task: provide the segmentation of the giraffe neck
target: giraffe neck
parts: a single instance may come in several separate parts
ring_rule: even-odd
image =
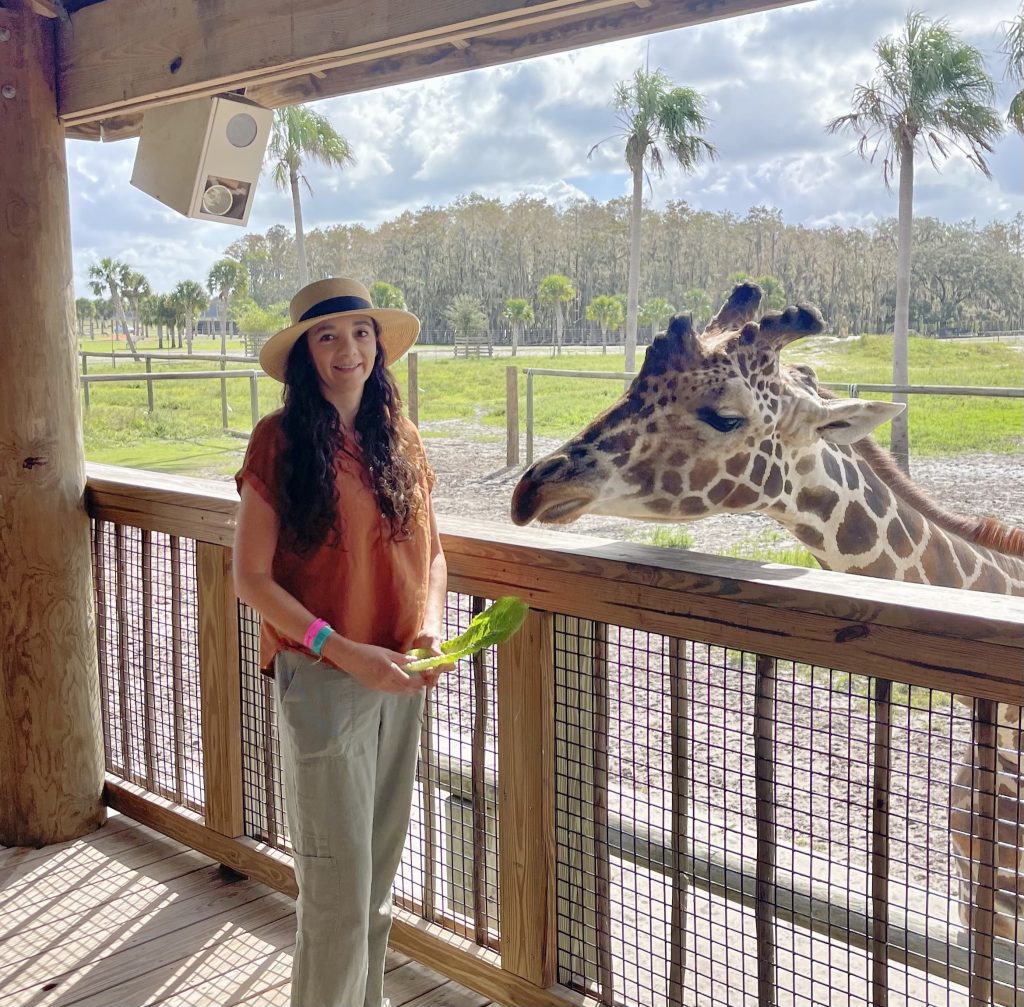
[[[896,580],[1024,596],[1024,557],[1002,553],[972,542],[968,537],[970,523],[945,514],[936,506],[926,508],[890,483],[896,481],[872,465],[871,459],[855,447],[822,442],[817,453],[800,454],[789,463],[792,492],[772,505],[768,512],[803,543],[825,569]]]

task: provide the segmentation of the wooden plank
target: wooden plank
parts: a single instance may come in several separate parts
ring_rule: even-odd
[[[472,69],[787,5],[798,0],[659,0],[642,9],[629,0],[446,0],[434,4],[382,4],[368,16],[363,0],[252,0],[248,3],[209,4],[200,0],[107,0],[77,11],[61,30],[57,93],[61,122],[71,127],[118,115],[118,136],[137,129],[137,119],[129,129],[124,118],[164,102],[246,88],[247,96],[271,108]]]
[[[555,984],[545,990],[501,968],[496,955],[449,931],[398,912],[391,933],[391,947],[439,970],[445,975],[503,1004],[527,1003],[534,1007],[568,1007],[582,1003],[583,998]],[[289,858],[270,848],[247,839],[228,839],[205,827],[196,815],[128,784],[108,779],[105,791],[108,805],[234,868],[291,896],[297,893]]]
[[[161,798],[146,794],[137,787],[108,777],[105,787],[105,796],[108,804],[125,814],[241,873],[292,896],[297,893],[290,858],[269,847],[243,837],[231,839],[206,826],[198,815]]]
[[[589,1001],[579,995],[555,984],[546,989],[537,986],[498,966],[489,952],[479,948],[469,940],[462,940],[437,927],[404,917],[395,918],[391,934],[391,944],[420,961],[427,962],[453,980],[492,999],[499,1004],[527,1004],[531,1007],[572,1007]]]
[[[205,789],[205,819],[207,826],[226,836],[240,836],[244,831],[242,780],[241,703],[237,606],[231,571],[231,552],[222,547],[199,542],[196,549],[199,625],[199,660]]]
[[[292,905],[278,893],[270,893],[239,908],[229,910],[105,958],[54,977],[43,986],[21,991],[5,998],[5,1007],[111,1007],[115,1005],[140,1005],[159,1002],[162,993],[184,994],[211,982],[226,973],[250,962],[247,975],[250,982],[264,972],[266,959],[275,951],[289,947],[294,941],[295,923]]]
[[[554,982],[557,948],[555,834],[553,616],[531,610],[522,629],[512,639],[498,647],[498,706],[502,713],[498,723],[499,797],[499,878],[501,905],[501,951],[503,968],[542,988]]]
[[[161,889],[152,890],[144,905],[135,907],[130,916],[123,915],[128,907],[121,903],[113,913],[106,906],[96,914],[100,920],[86,920],[87,928],[71,927],[69,919],[62,934],[45,951],[20,962],[0,968],[0,986],[6,997],[24,991],[31,994],[54,981],[68,989],[68,980],[73,981],[76,995],[81,987],[74,974],[87,969],[91,975],[96,969],[107,974],[106,963],[108,959],[126,955],[154,940],[173,940],[176,931],[191,928],[191,939],[198,939],[197,925],[204,925],[209,933],[217,933],[226,922],[241,923],[251,905],[268,899],[268,890],[258,883],[246,880],[217,888],[209,884],[187,897]],[[119,967],[120,975],[130,974],[123,963]],[[261,908],[255,918],[262,920],[267,913]],[[147,947],[144,952],[147,963],[152,949]],[[281,897],[275,893],[271,898],[277,903]]]
[[[0,847],[0,878],[4,867],[14,863],[22,863],[32,860],[41,860],[66,851],[82,843],[92,845],[105,837],[132,827],[132,821],[120,815],[113,815],[105,824],[83,837],[41,847],[24,846],[12,847]]]
[[[440,519],[452,589],[492,597],[516,592],[535,607],[690,639],[1024,706],[1024,682],[1016,672],[1024,658],[1024,599],[973,593],[969,612],[959,590],[871,578],[665,550],[585,536],[500,527],[486,521]],[[137,511],[152,510],[154,529],[186,524],[204,540],[231,543],[236,497],[233,487],[201,480],[179,480],[91,465],[89,489],[97,517],[115,518],[104,502],[115,499]]]
[[[156,904],[166,904],[169,898],[185,899],[203,895],[208,900],[217,898],[219,889],[229,884],[237,884],[208,859],[190,850],[169,859],[180,860],[182,873],[164,880],[135,876],[127,881],[122,874],[99,889],[81,895],[78,891],[71,900],[61,897],[44,906],[42,913],[38,904],[32,904],[22,919],[17,919],[16,939],[8,939],[0,947],[0,964],[7,965],[40,955],[64,940],[80,941],[99,931],[107,932],[115,923],[121,927]]]
[[[557,548],[544,548],[545,537],[523,537],[480,521],[487,538],[475,536],[473,522],[463,520],[457,534],[447,525],[442,538],[449,567],[451,589],[493,597],[518,593],[534,607],[689,639],[957,693],[1024,705],[1024,681],[1017,671],[1024,657],[1024,599],[972,593],[968,613],[962,591],[746,561],[591,540],[584,536],[562,536]]]
[[[35,861],[8,866],[0,878],[7,900],[23,892],[32,892],[36,898],[41,898],[48,892],[72,890],[92,871],[92,880],[112,876],[117,871],[137,868],[172,855],[176,850],[161,836],[151,839],[142,834],[126,831],[111,836],[108,842],[101,845],[92,845],[81,851],[73,850],[49,860]]]

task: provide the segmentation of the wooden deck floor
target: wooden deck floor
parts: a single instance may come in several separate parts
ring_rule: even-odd
[[[295,922],[292,900],[254,881],[225,879],[215,862],[123,816],[113,816],[103,828],[82,840],[38,850],[0,848],[0,1002],[6,1007],[132,1007],[160,1004],[166,1007],[288,1007],[290,971]],[[489,1001],[404,956],[390,952],[385,987],[394,1007],[493,1007]]]

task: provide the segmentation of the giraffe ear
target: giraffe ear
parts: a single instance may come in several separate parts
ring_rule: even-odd
[[[822,413],[817,423],[817,431],[821,438],[834,444],[850,444],[867,436],[877,427],[903,412],[907,404],[869,400],[838,399],[821,401]]]

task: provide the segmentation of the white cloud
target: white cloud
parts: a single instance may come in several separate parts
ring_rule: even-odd
[[[340,171],[307,165],[313,195],[304,195],[303,212],[307,228],[357,222],[372,227],[409,209],[444,204],[471,191],[506,200],[525,193],[561,203],[580,196],[606,199],[629,191],[620,142],[612,138],[587,159],[589,149],[620,129],[611,102],[614,86],[646,62],[707,96],[712,123],[707,137],[719,149],[719,160],[689,175],[672,170],[654,183],[653,204],[683,198],[696,208],[745,214],[752,205],[778,206],[788,224],[858,226],[896,214],[896,196],[881,185],[880,166],[858,158],[853,137],[827,135],[823,124],[848,109],[853,88],[874,76],[876,40],[900,29],[908,8],[891,0],[819,0],[755,15],[321,102],[317,106],[353,144],[358,164]],[[202,278],[224,249],[244,231],[224,225],[186,220],[129,186],[135,142],[102,145],[71,141],[68,150],[77,287],[85,294],[87,265],[106,254],[128,260],[162,290],[185,278]],[[918,157],[915,211],[949,220],[1007,218],[1024,210],[1023,139],[1011,135],[1002,140],[991,160],[991,182],[956,156],[936,172]],[[1018,0],[925,0],[925,14],[944,18],[986,54],[1004,109],[1013,90],[1003,79],[1000,24],[1017,15]],[[292,202],[263,175],[248,228],[260,232],[277,223],[292,228]]]

